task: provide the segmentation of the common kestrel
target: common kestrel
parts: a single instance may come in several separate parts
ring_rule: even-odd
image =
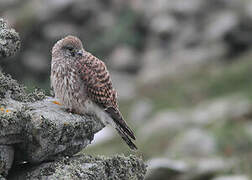
[[[131,149],[136,150],[137,148],[131,139],[135,140],[135,137],[132,131],[124,120],[119,110],[117,102],[117,94],[115,90],[112,86],[110,76],[105,64],[100,60],[84,49],[81,41],[77,37],[71,36],[67,36],[56,43],[52,50],[51,73],[51,84],[54,90],[55,96],[59,101],[62,104],[71,112],[79,114],[94,113],[103,123],[112,125],[117,131],[124,141],[128,144]]]

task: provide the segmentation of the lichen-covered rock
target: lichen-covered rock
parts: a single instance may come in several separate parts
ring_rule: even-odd
[[[14,100],[25,102],[33,102],[37,100],[42,100],[45,96],[43,92],[41,91],[35,90],[34,92],[30,93],[29,94],[25,92],[25,87],[19,84],[16,80],[12,79],[10,75],[4,75],[0,70],[0,100],[6,97],[8,97]]]
[[[26,161],[34,163],[42,162],[42,161],[54,159],[59,156],[68,155],[70,156],[78,152],[89,144],[90,144],[93,139],[95,133],[102,129],[104,126],[98,119],[91,115],[79,115],[66,112],[62,105],[55,104],[55,99],[48,97],[46,99],[32,103],[30,102],[25,103],[6,98],[1,102],[6,105],[0,113],[0,144],[8,145],[11,144],[15,144],[16,154],[16,159],[22,161]]]
[[[146,166],[143,161],[135,156],[131,155],[128,157],[117,155],[113,157],[95,157],[82,155],[69,158],[63,158],[59,159],[54,162],[50,162],[42,164],[33,168],[29,170],[17,173],[8,179],[17,179],[21,180],[23,179],[27,180],[40,179],[47,179],[54,180],[61,179],[68,180],[68,179],[83,180],[140,180],[144,179],[144,176],[146,172]]]
[[[5,21],[4,20],[0,18],[0,58],[3,57],[13,56],[20,48],[20,38],[17,32],[13,29],[9,29],[7,26]]]
[[[1,175],[7,176],[5,175],[7,175],[10,168],[11,168],[14,157],[14,151],[13,147],[10,146],[0,145],[0,175],[1,173],[0,178],[0,180],[1,180]]]
[[[24,142],[18,146],[20,149],[20,156],[27,158],[24,160],[31,162],[35,162],[37,163],[46,160],[50,160],[54,159],[58,156],[68,155],[70,156],[78,152],[89,144],[90,144],[93,139],[95,133],[102,129],[104,126],[98,119],[92,116],[72,114],[65,111],[64,107],[61,105],[55,104],[55,99],[49,97],[44,100],[26,104],[26,110],[25,114],[29,115],[31,119],[26,125],[26,126],[22,133],[24,138]]]

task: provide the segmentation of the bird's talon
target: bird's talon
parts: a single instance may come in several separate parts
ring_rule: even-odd
[[[3,108],[5,107],[0,107],[0,112],[4,112],[9,113],[11,111],[8,109]]]
[[[57,101],[52,101],[53,103],[59,105],[63,105]]]

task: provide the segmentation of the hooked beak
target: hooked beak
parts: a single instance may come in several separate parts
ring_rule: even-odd
[[[83,56],[84,52],[83,54],[83,50],[79,50],[78,52],[77,50],[77,55],[79,56]]]

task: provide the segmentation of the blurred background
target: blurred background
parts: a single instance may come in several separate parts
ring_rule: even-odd
[[[0,0],[0,16],[5,18],[11,26],[19,32],[22,40],[21,50],[17,56],[0,61],[1,70],[12,75],[16,79],[27,86],[27,90],[31,91],[36,88],[40,88],[50,95],[50,71],[51,49],[55,42],[65,36],[71,34],[79,37],[83,42],[85,49],[104,61],[110,70],[114,87],[118,90],[120,108],[125,118],[136,133],[137,139],[136,143],[139,148],[138,154],[147,162],[148,166],[147,180],[247,180],[252,178],[252,30],[252,0],[246,0],[110,0]],[[87,154],[112,155],[116,153],[131,154],[130,150],[114,131],[107,127],[95,136],[94,143],[81,152]]]

